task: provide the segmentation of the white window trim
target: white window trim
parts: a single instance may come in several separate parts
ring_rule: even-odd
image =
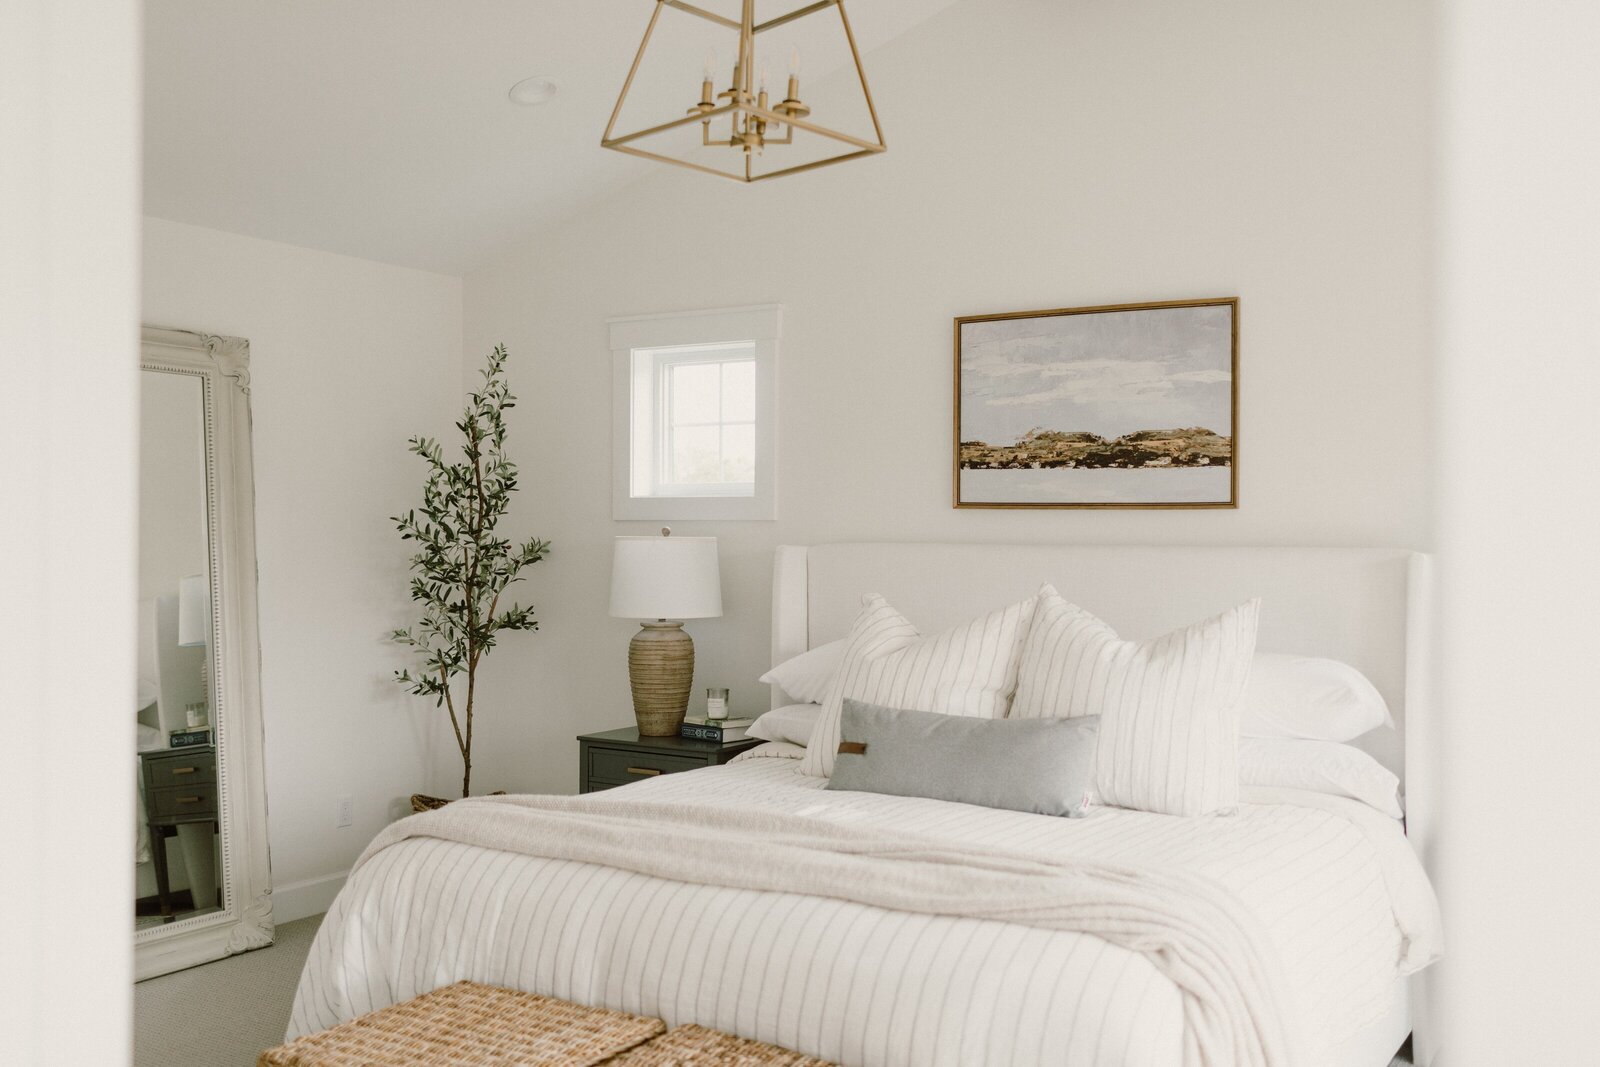
[[[707,520],[771,520],[776,518],[776,439],[777,357],[782,305],[769,305],[611,318],[608,323],[613,365],[613,519],[620,520],[698,519]],[[729,343],[752,342],[755,365],[755,471],[753,495],[683,496],[660,495],[633,497],[631,487],[635,443],[632,432],[636,404],[656,404],[654,395],[641,395],[635,386],[632,357],[634,350]],[[655,453],[655,441],[643,443]]]

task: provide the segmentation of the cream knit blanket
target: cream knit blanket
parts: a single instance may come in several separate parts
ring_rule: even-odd
[[[981,919],[1091,935],[1143,955],[1180,990],[1185,1007],[1185,1067],[1291,1067],[1300,1063],[1296,1030],[1279,1003],[1286,986],[1275,949],[1254,917],[1213,881],[1182,870],[1142,868],[1083,859],[1057,863],[1010,851],[993,851],[785,814],[594,796],[515,796],[474,798],[395,822],[379,834],[360,857],[357,868],[387,846],[414,837],[438,838],[513,853],[590,863],[681,882],[835,898],[893,911]]]

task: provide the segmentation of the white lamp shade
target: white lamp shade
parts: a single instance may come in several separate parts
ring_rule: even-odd
[[[193,575],[180,578],[178,604],[178,646],[183,647],[202,647],[208,644],[210,625],[209,589],[206,575]]]
[[[615,540],[610,607],[610,616],[640,620],[661,619],[679,620],[722,616],[717,545],[715,537],[639,536],[618,536]]]

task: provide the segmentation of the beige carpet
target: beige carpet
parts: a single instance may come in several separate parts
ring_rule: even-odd
[[[313,937],[321,921],[320,915],[277,926],[273,946],[134,984],[134,1067],[253,1067],[259,1052],[282,1042],[292,1004],[293,996]]]
[[[289,1018],[294,992],[314,934],[323,918],[319,915],[279,926],[274,946],[135,984],[135,1067],[253,1067],[260,1051],[281,1043]],[[1410,1067],[1409,1045],[1390,1067]]]

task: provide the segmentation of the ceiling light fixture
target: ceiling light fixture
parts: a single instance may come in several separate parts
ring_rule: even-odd
[[[546,102],[556,95],[557,85],[552,79],[542,76],[534,76],[522,80],[512,86],[507,95],[511,101],[520,105],[538,105]]]
[[[883,152],[886,146],[843,0],[818,0],[760,23],[754,23],[754,0],[742,0],[742,18],[737,21],[705,10],[685,0],[658,0],[601,142],[607,148],[743,182],[761,181]],[[800,98],[798,50],[790,50],[787,91],[782,102],[770,103],[765,69],[757,66],[756,47],[758,35],[830,8],[836,8],[876,138],[868,141],[809,121],[811,110]],[[664,8],[670,7],[738,32],[731,84],[721,93],[715,91],[715,56],[709,56],[703,73],[700,99],[685,116],[619,136],[614,129]],[[796,130],[841,143],[846,149],[839,154],[761,172],[759,162],[766,146],[795,144]],[[639,147],[639,141],[699,122],[702,128],[700,159],[682,159]],[[730,149],[736,153],[732,169],[720,169],[711,153],[721,153],[724,163]],[[713,121],[728,115],[728,125],[712,136]]]

